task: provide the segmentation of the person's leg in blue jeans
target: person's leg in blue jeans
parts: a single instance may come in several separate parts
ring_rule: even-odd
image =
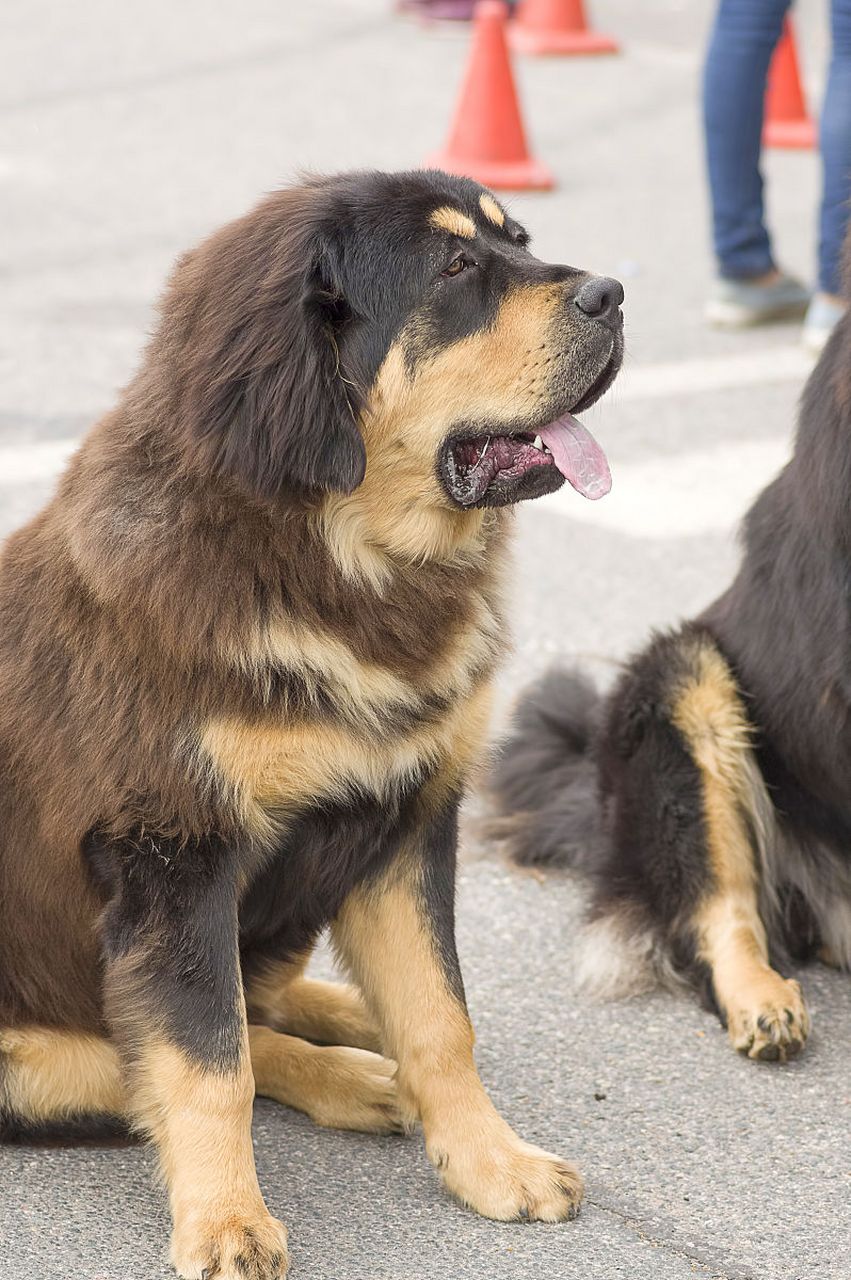
[[[720,0],[704,69],[704,117],[707,163],[711,197],[714,245],[721,275],[730,278],[751,278],[764,275],[775,268],[763,210],[763,184],[759,166],[767,72],[790,0]]]
[[[713,239],[720,280],[706,316],[720,323],[748,323],[802,315],[808,299],[805,288],[777,271],[765,222],[760,157],[767,72],[791,0],[720,0],[707,54],[704,73],[703,100],[706,153],[712,212]]]
[[[820,125],[820,147],[823,171],[823,190],[819,222],[818,289],[809,307],[804,326],[804,342],[812,351],[819,351],[825,344],[833,328],[846,309],[847,302],[842,298],[843,288],[841,265],[843,244],[849,222],[849,204],[851,200],[851,0],[831,0],[832,52]]]
[[[823,196],[820,220],[819,267],[819,290],[828,295],[840,296],[842,292],[841,269],[841,252],[849,217],[849,203],[851,199],[851,0],[831,0],[832,53],[820,125],[820,145],[823,167]]]

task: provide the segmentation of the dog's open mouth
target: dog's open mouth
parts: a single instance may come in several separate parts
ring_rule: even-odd
[[[493,485],[511,489],[538,468],[552,468],[570,483],[575,490],[590,500],[602,498],[611,489],[611,476],[605,453],[587,429],[568,412],[535,434],[523,432],[500,434],[482,434],[449,442],[445,456],[446,483],[452,497],[462,506],[472,506],[482,501]],[[540,492],[550,492],[564,481],[554,475],[540,487]]]

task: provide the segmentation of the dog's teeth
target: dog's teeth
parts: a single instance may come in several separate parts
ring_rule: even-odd
[[[481,453],[480,458],[483,459],[490,445],[491,441],[491,437],[487,437],[486,442],[483,448]]]
[[[543,443],[540,435],[536,435],[533,443],[535,448],[540,451],[543,451]]]

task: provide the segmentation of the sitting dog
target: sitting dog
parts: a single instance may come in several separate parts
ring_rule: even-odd
[[[577,866],[593,880],[590,920],[580,958],[581,978],[602,994],[628,994],[666,975],[701,989],[726,1026],[734,1048],[756,1059],[782,1060],[802,1049],[810,1022],[799,985],[775,970],[815,955],[831,965],[851,969],[851,313],[838,326],[805,389],[793,459],[754,504],[745,520],[743,564],[731,588],[695,621],[654,639],[626,668],[605,702],[582,676],[553,670],[520,701],[515,726],[496,770],[495,788],[501,815],[493,825],[521,862]]]
[[[491,676],[506,644],[501,594],[511,504],[554,491],[567,479],[592,498],[609,485],[605,455],[571,413],[596,401],[616,375],[623,354],[619,283],[533,258],[525,231],[478,185],[437,172],[322,177],[273,195],[179,261],[139,373],[78,451],[47,508],[5,544],[0,572],[0,1117],[8,1133],[114,1115],[156,1142],[175,1220],[170,1259],[181,1277],[271,1280],[287,1270],[286,1230],[267,1212],[255,1174],[250,1128],[255,1090],[335,1127],[387,1132],[421,1121],[428,1153],[448,1188],[482,1215],[562,1220],[575,1214],[582,1182],[570,1165],[521,1141],[495,1111],[478,1078],[453,935],[458,801],[486,734]],[[357,987],[340,987],[303,976],[312,945],[326,924]]]

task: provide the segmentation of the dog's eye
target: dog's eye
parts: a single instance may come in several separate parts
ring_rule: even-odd
[[[453,277],[458,275],[475,264],[463,254],[460,254],[445,268],[441,274],[448,277]]]

